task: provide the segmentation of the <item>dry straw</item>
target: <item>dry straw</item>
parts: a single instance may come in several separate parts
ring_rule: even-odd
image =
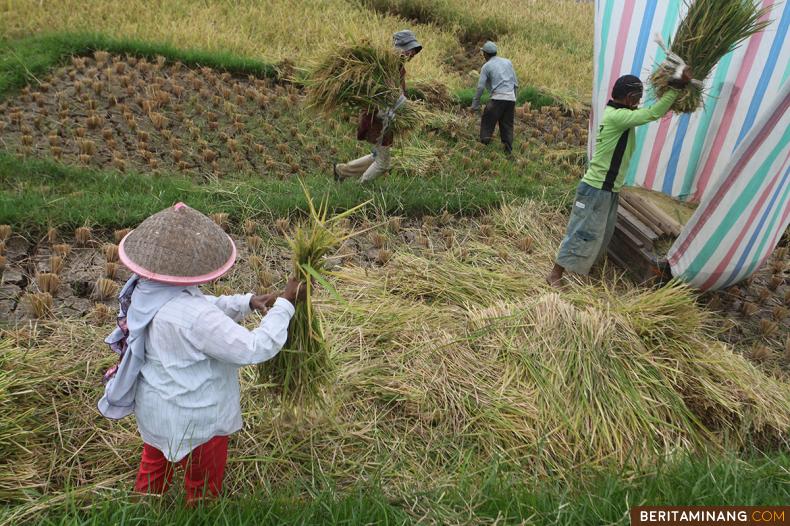
[[[49,293],[54,296],[56,293],[60,285],[60,280],[57,274],[49,272],[51,273],[41,273],[36,276],[36,283],[40,291]]]
[[[95,298],[101,301],[107,300],[113,298],[118,292],[119,288],[117,283],[110,279],[106,278],[99,278],[94,287],[94,294]]]
[[[103,249],[104,257],[107,262],[117,262],[119,257],[119,249],[118,245],[109,243],[104,245]]]
[[[25,295],[32,313],[35,318],[45,318],[51,315],[53,304],[53,296],[48,292],[40,292],[36,293],[29,293]]]
[[[499,261],[496,249],[468,235],[463,248],[436,254],[394,246],[392,259],[382,268],[349,268],[331,276],[346,302],[333,294],[314,295],[314,307],[320,309],[326,345],[331,344],[332,389],[325,389],[322,408],[305,407],[295,420],[277,398],[267,396],[254,369],[240,370],[245,431],[234,437],[225,483],[228,493],[248,493],[273,482],[277,487],[312,482],[318,472],[346,488],[366,483],[371,473],[381,473],[386,494],[400,496],[418,487],[446,487],[459,484],[462,470],[503,462],[527,477],[576,478],[579,470],[621,468],[626,475],[677,455],[782,444],[790,432],[790,385],[764,373],[718,338],[720,317],[699,307],[695,293],[676,283],[657,289],[638,288],[607,271],[593,285],[571,280],[559,295],[543,282],[564,232],[564,215],[537,201],[495,210],[484,224],[492,224],[489,243],[511,253],[508,262]],[[135,478],[128,459],[139,458],[140,438],[133,420],[114,422],[96,417],[94,406],[102,392],[101,373],[117,359],[110,353],[95,352],[111,326],[72,320],[56,320],[3,333],[0,351],[0,413],[0,443],[0,499],[25,503],[35,511],[58,499],[86,498],[88,506],[97,492],[128,488]],[[239,264],[227,278],[249,283],[253,270]],[[527,231],[534,239],[532,252],[519,251],[516,243]],[[414,514],[427,513],[435,503],[417,503]]]
[[[75,230],[75,239],[78,245],[83,246],[87,245],[90,242],[92,233],[90,227],[80,227]]]
[[[58,245],[53,245],[52,249],[53,253],[61,257],[65,258],[69,254],[71,250],[71,246],[67,244],[56,244]]]

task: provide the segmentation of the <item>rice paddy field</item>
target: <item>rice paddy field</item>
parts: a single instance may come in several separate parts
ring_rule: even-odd
[[[3,0],[0,8],[0,524],[221,523],[436,524],[628,524],[628,506],[643,504],[783,504],[790,498],[787,448],[790,423],[790,262],[787,238],[751,280],[703,296],[678,284],[639,286],[623,270],[604,262],[588,280],[572,280],[559,292],[543,282],[564,231],[571,193],[584,169],[592,43],[592,3],[569,1],[358,0],[237,2],[50,2]],[[115,327],[116,294],[130,274],[118,261],[118,241],[146,216],[181,200],[211,216],[236,242],[240,255],[232,273],[203,288],[210,294],[279,291],[294,268],[287,239],[302,231],[308,208],[303,186],[318,200],[326,198],[333,215],[369,203],[337,224],[358,234],[333,247],[322,267],[334,291],[318,285],[312,307],[322,322],[330,362],[314,401],[287,404],[253,366],[240,371],[245,428],[231,438],[225,497],[207,508],[184,510],[178,488],[162,498],[139,501],[129,495],[142,447],[133,418],[111,423],[96,412],[103,372],[116,361],[102,339]],[[356,120],[342,113],[320,114],[308,108],[303,80],[328,51],[356,38],[388,43],[393,30],[413,28],[426,49],[408,65],[409,96],[420,99],[431,116],[394,146],[395,167],[369,187],[332,181],[332,163],[366,153],[355,139]],[[516,65],[524,88],[518,100],[514,157],[505,157],[496,139],[487,147],[476,142],[478,117],[466,111],[479,64],[478,42],[493,37]]]

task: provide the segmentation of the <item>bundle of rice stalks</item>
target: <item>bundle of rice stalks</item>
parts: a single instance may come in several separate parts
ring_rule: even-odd
[[[119,257],[119,247],[115,244],[108,243],[104,245],[103,250],[104,255],[107,262],[117,262]]]
[[[119,263],[109,261],[105,263],[104,275],[107,279],[114,280],[117,276],[119,268]]]
[[[365,205],[360,205],[341,214],[329,218],[328,197],[316,208],[308,190],[303,186],[309,209],[309,219],[296,227],[287,239],[292,253],[293,274],[307,283],[307,299],[297,304],[289,327],[287,343],[281,352],[272,359],[259,365],[259,375],[276,386],[283,401],[287,403],[306,403],[320,401],[322,391],[334,374],[335,368],[331,360],[321,321],[314,308],[312,295],[313,281],[317,281],[330,291],[335,292],[327,280],[326,256],[352,235],[342,232],[338,222],[354,213]]]
[[[64,264],[64,260],[62,256],[52,254],[49,258],[49,268],[51,273],[56,274],[60,274],[63,268]]]
[[[689,4],[689,0],[685,0],[688,6],[688,11],[669,46],[671,52],[678,56],[692,69],[694,78],[701,80],[706,79],[720,59],[738,47],[744,40],[766,28],[771,22],[765,18],[770,11],[771,6],[761,8],[754,0],[695,0]],[[699,82],[693,82],[681,91],[672,108],[676,113],[691,113],[703,105],[703,85]],[[676,66],[670,60],[660,65],[651,77],[650,82],[658,98],[670,89],[669,83],[675,74]]]
[[[367,42],[337,48],[329,53],[319,65],[313,69],[307,82],[307,105],[329,115],[336,110],[382,112],[394,106],[401,94],[400,72],[403,64],[401,56],[392,49],[380,46],[374,46]],[[422,104],[414,101],[410,101],[403,104],[398,110],[390,129],[397,134],[413,129],[423,120],[424,109]]]
[[[368,41],[334,49],[312,72],[308,84],[308,105],[317,109],[328,113],[340,108],[357,110],[362,109],[371,111],[385,109],[395,103],[400,94],[400,72],[402,65],[402,60],[396,52],[388,48],[372,46]]]
[[[87,245],[91,238],[92,233],[90,227],[80,227],[75,230],[75,238],[78,245],[83,246]]]
[[[57,244],[52,247],[53,253],[61,257],[65,258],[69,254],[71,250],[71,246],[67,244]]]

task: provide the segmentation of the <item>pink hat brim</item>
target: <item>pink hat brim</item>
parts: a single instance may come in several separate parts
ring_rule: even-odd
[[[119,258],[124,265],[131,271],[141,277],[166,284],[184,286],[197,285],[213,281],[228,272],[235,262],[237,252],[235,244],[231,238],[227,236],[231,244],[232,252],[227,262],[217,270],[210,273],[198,276],[175,276],[156,273],[143,268],[132,261],[125,252],[124,243],[131,232],[121,240],[119,247]]]

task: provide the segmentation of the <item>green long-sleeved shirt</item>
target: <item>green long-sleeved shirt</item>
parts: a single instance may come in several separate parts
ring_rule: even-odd
[[[670,89],[663,97],[652,106],[634,110],[613,101],[608,103],[601,120],[596,140],[595,152],[588,168],[582,180],[589,185],[602,190],[618,192],[623,185],[624,181],[635,146],[635,127],[660,119],[667,113],[678,95],[676,90]]]

